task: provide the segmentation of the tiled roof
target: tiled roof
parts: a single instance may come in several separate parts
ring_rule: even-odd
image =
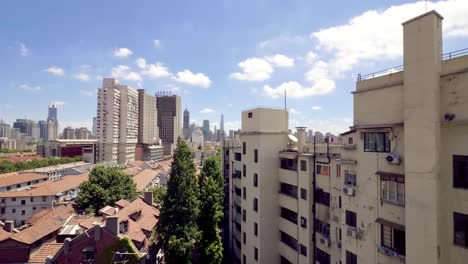
[[[51,218],[64,215],[67,217],[71,215],[75,212],[74,208],[70,205],[71,206],[65,205],[60,205],[50,209],[45,209],[41,210],[34,214],[28,219],[27,218],[26,224],[33,225],[34,225],[40,222],[48,220]]]
[[[0,226],[0,241],[2,241],[10,237],[13,233],[8,232],[4,230],[2,226]]]
[[[47,175],[46,175],[34,173],[24,173],[20,174],[16,172],[12,172],[14,173],[10,173],[0,174],[0,187],[4,187],[17,184],[36,180],[49,178],[48,177]]]
[[[132,175],[130,176],[134,176],[140,173],[141,171],[142,173],[142,169],[138,167],[130,167],[132,168],[127,168],[123,170],[126,173]]]
[[[133,177],[133,181],[135,182],[136,186],[136,190],[139,192],[143,191],[148,185],[149,183],[155,179],[159,172],[160,171],[155,170],[147,169],[145,170],[144,170]]]
[[[86,229],[91,229],[95,223],[101,224],[103,222],[101,217],[87,216],[75,216],[70,220],[68,224],[71,225],[78,225]]]
[[[109,215],[113,215],[115,212],[115,208],[111,206],[107,206],[98,211],[102,214]]]
[[[130,163],[129,165],[133,167],[138,167],[145,163],[145,161],[140,160],[136,160],[131,162]]]
[[[42,247],[30,255],[30,260],[26,263],[45,263],[46,258],[49,256],[54,256],[60,249],[63,245],[62,243],[46,243],[42,245]]]
[[[122,199],[116,202],[117,207],[118,206],[122,208],[130,204],[130,202],[124,199]]]
[[[44,221],[25,229],[18,233],[13,234],[10,238],[15,240],[29,245],[54,232],[60,229],[64,223],[65,223],[66,219],[58,218],[51,218],[50,220]]]
[[[30,189],[18,191],[11,191],[0,193],[0,197],[20,197],[43,196],[48,196],[57,194],[71,189],[76,188],[83,182],[88,180],[88,173],[84,173],[86,174],[68,176],[62,177],[62,179],[55,181],[47,181],[39,183],[30,187],[32,188]]]

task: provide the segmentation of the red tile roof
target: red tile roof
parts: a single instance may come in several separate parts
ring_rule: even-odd
[[[45,263],[46,258],[49,256],[53,256],[60,250],[63,245],[62,243],[46,243],[42,245],[42,247],[30,255],[30,259],[29,259],[28,263]]]
[[[57,218],[53,218],[46,221],[43,221],[37,224],[25,229],[18,233],[13,234],[10,238],[17,241],[30,245],[44,237],[54,232],[59,230],[62,226],[65,223],[66,219]]]
[[[6,192],[0,193],[0,197],[21,197],[42,196],[46,196],[55,195],[62,192],[72,189],[76,188],[83,182],[88,180],[88,173],[84,173],[86,174],[68,176],[62,177],[62,179],[55,181],[47,181],[39,183],[35,185],[31,186],[31,189],[16,191],[15,190]]]
[[[28,219],[26,220],[26,224],[33,225],[43,221],[49,220],[51,218],[64,215],[68,217],[68,216],[72,215],[75,211],[72,205],[60,205],[53,208],[41,210],[34,214]]]
[[[135,182],[136,186],[136,190],[139,192],[144,191],[144,190],[150,183],[152,181],[155,179],[159,172],[158,170],[157,170],[146,169],[134,176],[133,177],[133,181]]]
[[[101,224],[103,222],[101,217],[87,216],[76,216],[72,218],[67,224],[72,225],[78,225],[86,229],[91,229],[95,223]]]
[[[4,187],[21,183],[33,181],[35,180],[46,179],[49,177],[46,175],[34,173],[23,173],[19,174],[18,172],[14,172],[10,173],[0,174],[0,187]]]
[[[0,226],[0,241],[2,241],[8,239],[13,233],[8,232],[4,230],[2,226]]]
[[[130,204],[130,202],[124,199],[122,199],[116,202],[117,207],[118,206],[122,208]]]

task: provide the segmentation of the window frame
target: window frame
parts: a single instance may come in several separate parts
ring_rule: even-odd
[[[307,161],[302,159],[300,161],[300,169],[301,171],[305,171],[306,173],[307,169]]]
[[[330,166],[326,164],[317,163],[316,166],[316,172],[318,175],[325,176],[329,177],[330,175]],[[327,168],[327,172],[326,174],[322,174],[322,168]]]
[[[405,180],[404,176],[390,175],[380,175],[380,197],[383,202],[397,205],[401,206],[405,206]]]
[[[366,152],[386,153],[390,153],[391,151],[391,142],[389,136],[389,132],[363,132],[363,140],[364,142],[363,147],[363,151]],[[375,136],[383,135],[383,136],[383,141],[384,142],[380,142],[378,141],[382,139],[379,139]],[[383,146],[383,150],[379,150],[380,147],[378,145],[379,143],[383,143],[384,145]],[[371,138],[370,139],[371,134],[374,138],[374,142],[369,142]],[[369,146],[369,145],[373,145],[374,146]]]
[[[253,187],[258,187],[258,174],[256,173],[254,173],[253,178]]]
[[[254,149],[254,163],[258,163],[258,149]]]
[[[465,247],[463,248],[468,248],[468,214],[461,213],[457,212],[453,212],[453,243],[458,246]],[[459,238],[457,238],[457,233],[461,233],[463,235]],[[464,238],[464,244],[459,241],[463,240]],[[457,229],[461,231],[457,232]]]
[[[384,224],[380,224],[381,228],[381,234],[380,232],[381,238],[380,245],[383,247],[388,248],[396,252],[400,255],[405,256],[406,254],[406,242],[403,238],[403,245],[397,246],[396,243],[397,237],[396,239],[396,234],[400,232],[403,232],[403,234],[400,233],[400,237],[401,235],[405,238],[405,231],[399,230],[392,227]]]
[[[357,264],[357,255],[351,252],[346,250],[346,264]]]
[[[348,210],[346,210],[346,225],[349,227],[357,228],[357,214],[355,212]]]
[[[466,189],[468,189],[468,156],[466,155],[454,155],[452,156],[453,162],[453,168],[452,166],[453,172],[453,179],[452,177],[453,183],[453,188]],[[465,175],[461,175],[463,171],[461,173],[460,170],[462,166],[458,163],[464,163],[465,165],[464,171]]]

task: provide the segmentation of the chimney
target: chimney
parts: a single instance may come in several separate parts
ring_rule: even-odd
[[[144,192],[144,200],[148,205],[152,205],[153,203],[153,192],[149,191],[145,191],[147,192]]]
[[[5,221],[4,226],[4,230],[8,232],[12,232],[13,230],[14,225],[14,221],[10,221],[12,220],[8,221]]]
[[[63,246],[64,250],[64,254],[67,255],[70,253],[70,248],[71,238],[67,238],[64,240],[64,244]]]
[[[118,217],[116,216],[107,216],[106,219],[106,229],[113,234],[117,236],[120,232],[119,231],[119,226]]]
[[[306,133],[306,127],[296,127],[297,131],[298,140],[297,145],[297,149],[298,153],[302,153],[305,145]]]
[[[95,241],[99,241],[101,237],[101,226],[98,224],[96,224],[93,226],[94,230],[94,235]]]

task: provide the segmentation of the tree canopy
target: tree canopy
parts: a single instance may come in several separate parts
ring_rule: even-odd
[[[19,171],[40,168],[50,166],[76,162],[81,160],[80,157],[71,158],[67,157],[62,158],[50,157],[49,158],[28,160],[28,161],[13,162],[2,160],[0,158],[0,173],[14,172]]]
[[[80,191],[78,195],[77,202],[78,208],[85,210],[88,212],[98,214],[98,211],[107,205],[114,206],[118,200],[123,199],[131,200],[137,195],[136,191],[136,187],[131,176],[127,174],[117,167],[111,167],[97,166],[90,172],[89,181],[85,182],[80,185]]]

